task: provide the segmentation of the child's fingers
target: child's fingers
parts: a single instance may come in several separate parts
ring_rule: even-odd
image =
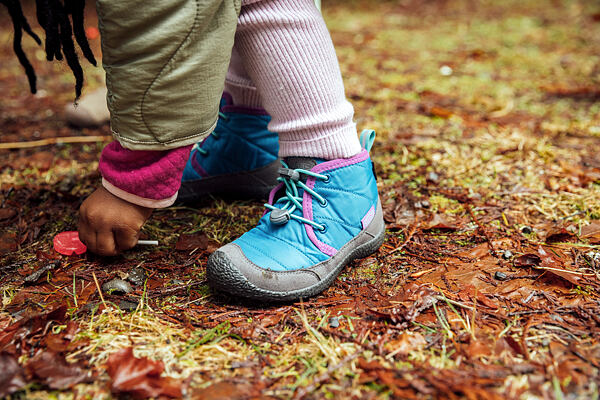
[[[125,228],[116,229],[114,233],[117,248],[119,251],[123,250],[127,250],[133,248],[137,244],[138,236],[139,232],[134,230]]]
[[[114,236],[113,232],[104,230],[96,233],[96,248],[92,250],[93,252],[103,256],[114,256],[118,254]]]
[[[85,244],[87,248],[91,251],[96,248],[96,232],[91,229],[89,225],[84,218],[80,216],[78,226],[79,238],[81,242]]]

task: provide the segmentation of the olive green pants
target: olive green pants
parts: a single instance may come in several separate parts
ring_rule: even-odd
[[[135,150],[162,150],[179,147],[200,141],[214,129],[218,115],[218,108],[230,59],[241,4],[241,0],[132,0],[128,1],[96,0],[102,41],[103,63],[108,91],[107,99],[111,117],[111,128],[114,136],[124,147]]]

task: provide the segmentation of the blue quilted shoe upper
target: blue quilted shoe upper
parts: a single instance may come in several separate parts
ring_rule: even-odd
[[[283,167],[279,171],[279,184],[271,193],[266,211],[258,225],[233,242],[221,248],[210,257],[207,268],[209,280],[217,288],[249,297],[266,300],[291,299],[313,295],[327,287],[346,263],[355,258],[363,257],[377,250],[383,240],[385,230],[378,195],[376,181],[368,151],[374,139],[374,131],[364,131],[362,137],[364,150],[354,157],[329,161],[305,158],[288,158],[281,162]]]
[[[239,107],[232,104],[229,96],[224,95],[221,104],[221,110],[215,130],[203,141],[196,144],[191,153],[183,173],[181,189],[179,195],[180,200],[186,201],[199,199],[208,193],[226,193],[240,195],[240,197],[264,197],[276,183],[279,147],[277,134],[268,130],[267,126],[271,118],[264,110]]]

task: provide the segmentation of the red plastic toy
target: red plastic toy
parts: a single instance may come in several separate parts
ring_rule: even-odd
[[[87,250],[86,245],[81,242],[77,231],[66,231],[56,235],[54,238],[53,243],[54,248],[58,253],[69,256],[74,254],[79,255],[84,254]]]

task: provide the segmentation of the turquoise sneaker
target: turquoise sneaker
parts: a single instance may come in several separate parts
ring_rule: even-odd
[[[265,212],[258,225],[231,243],[220,248],[209,257],[207,264],[207,276],[209,284],[215,288],[237,296],[266,301],[296,300],[316,295],[331,285],[344,266],[354,259],[362,258],[375,252],[383,243],[385,232],[382,209],[379,199],[373,165],[368,154],[375,137],[375,131],[364,131],[361,136],[363,150],[355,156],[347,159],[326,160],[295,157],[291,157],[281,161],[283,167],[279,169],[279,184],[271,191]]]
[[[202,142],[196,144],[191,153],[183,173],[181,187],[178,194],[178,202],[191,203],[203,199],[209,194],[225,195],[240,198],[255,198],[266,199],[271,189],[277,184],[278,156],[279,146],[277,134],[269,131],[267,127],[271,117],[263,110],[234,106],[229,95],[225,93],[222,100],[218,123],[214,131]]]

